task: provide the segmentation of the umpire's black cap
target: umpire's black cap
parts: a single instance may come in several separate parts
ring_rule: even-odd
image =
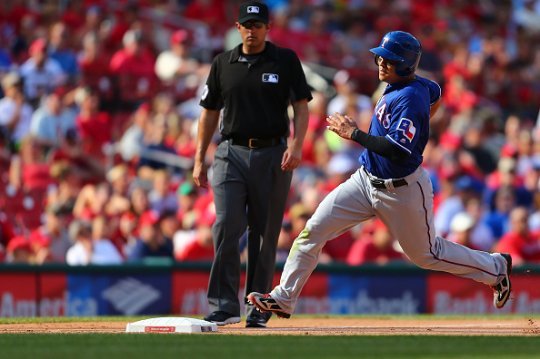
[[[242,24],[250,20],[259,21],[268,24],[269,20],[269,14],[267,5],[263,3],[255,1],[249,1],[241,4],[240,6],[238,22]]]

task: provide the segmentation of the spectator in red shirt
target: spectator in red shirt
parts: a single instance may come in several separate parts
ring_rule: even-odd
[[[103,146],[111,141],[111,129],[112,125],[111,116],[106,112],[100,111],[100,99],[98,93],[92,88],[86,87],[77,89],[75,96],[77,102],[80,107],[80,111],[76,119],[76,126],[82,142],[82,147],[83,151],[87,156],[91,156],[102,161],[106,160]]]
[[[540,262],[540,232],[530,232],[528,226],[528,212],[526,208],[522,207],[515,207],[510,213],[510,230],[502,236],[494,250],[497,251],[502,251],[511,255],[514,265],[519,265],[528,262]]]
[[[182,14],[189,19],[198,20],[210,26],[212,34],[217,34],[224,33],[227,29],[230,22],[227,18],[225,10],[225,3],[221,0],[195,0],[190,2]]]
[[[110,62],[110,70],[118,85],[119,99],[121,102],[121,109],[132,111],[141,103],[149,100],[158,89],[158,82],[154,71],[155,65],[155,59],[153,54],[144,46],[142,34],[139,30],[128,30],[123,37],[123,48],[114,53]]]
[[[347,259],[347,263],[350,265],[360,265],[368,263],[373,263],[382,265],[392,261],[400,261],[404,260],[403,254],[394,248],[395,240],[390,233],[382,221],[375,219],[371,228],[368,228],[354,243],[350,249]]]
[[[174,247],[174,256],[177,261],[211,261],[214,255],[213,240],[211,229],[216,216],[212,211],[208,210],[203,213],[199,213],[199,216],[194,228],[185,228],[176,232],[173,239]]]
[[[78,65],[80,69],[80,81],[81,85],[96,88],[98,91],[105,108],[110,108],[114,93],[109,66],[110,57],[108,53],[104,50],[100,40],[97,34],[93,32],[88,32],[82,40],[82,48],[78,55]]]

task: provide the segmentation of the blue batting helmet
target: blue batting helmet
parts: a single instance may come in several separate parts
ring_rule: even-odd
[[[377,63],[377,57],[381,57],[388,60],[396,62],[396,73],[401,76],[407,76],[415,72],[419,62],[422,50],[420,42],[411,34],[403,31],[393,31],[387,33],[383,38],[379,46],[370,50],[375,56],[375,60]]]

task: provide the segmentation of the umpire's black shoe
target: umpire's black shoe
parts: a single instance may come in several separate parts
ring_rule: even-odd
[[[500,255],[506,260],[507,264],[507,270],[505,275],[499,283],[492,287],[494,291],[494,298],[493,302],[495,307],[499,309],[503,307],[506,303],[510,297],[511,289],[511,285],[510,276],[512,269],[512,259],[510,255],[501,253]]]
[[[246,328],[266,328],[268,320],[269,320],[273,313],[269,312],[261,312],[257,309],[253,308],[246,318]]]
[[[223,326],[225,325],[239,323],[241,318],[239,317],[241,316],[236,316],[226,312],[222,311],[214,311],[204,318],[205,321],[213,322],[219,326]]]

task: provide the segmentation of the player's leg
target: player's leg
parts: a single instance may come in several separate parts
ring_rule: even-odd
[[[357,171],[353,176],[336,188],[321,202],[313,215],[308,221],[305,228],[295,240],[286,261],[279,285],[272,290],[270,300],[275,300],[280,309],[276,314],[283,316],[290,315],[294,310],[296,303],[301,291],[318,262],[318,258],[321,250],[327,241],[332,239],[357,224],[374,216],[369,197],[369,188],[365,186],[365,181]],[[250,300],[261,303],[259,298],[247,296]],[[263,306],[262,310],[269,310]]]
[[[245,231],[247,222],[246,215],[246,206],[247,190],[243,178],[241,162],[237,160],[242,154],[226,142],[222,142],[216,151],[213,167],[212,187],[214,192],[214,199],[216,211],[216,219],[212,229],[215,253],[209,280],[208,292],[209,308],[211,313],[225,312],[235,319],[229,323],[240,322],[240,305],[238,299],[240,273],[239,239]]]
[[[447,240],[436,235],[433,222],[433,196],[432,185],[426,172],[423,169],[418,181],[407,186],[397,188],[393,191],[379,191],[377,195],[378,201],[376,205],[376,209],[411,261],[422,268],[447,272],[492,286],[498,283],[505,275],[507,271],[507,261],[499,254],[491,254],[486,252],[474,250]]]

